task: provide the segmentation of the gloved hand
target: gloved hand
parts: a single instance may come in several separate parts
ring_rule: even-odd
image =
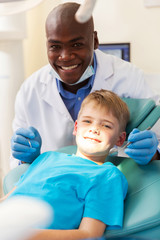
[[[145,165],[149,163],[154,155],[156,153],[158,144],[158,140],[155,133],[152,131],[148,130],[140,131],[137,129],[133,129],[128,138],[128,141],[132,143],[125,149],[125,153],[130,157],[134,159],[136,163],[140,164],[141,165]]]
[[[21,128],[17,129],[12,137],[11,142],[11,148],[13,157],[20,160],[28,163],[32,163],[40,154],[40,150],[42,142],[39,132],[33,127],[30,127],[26,129],[25,128]]]

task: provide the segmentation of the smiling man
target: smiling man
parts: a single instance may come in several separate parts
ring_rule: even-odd
[[[107,89],[117,93],[120,97],[139,98],[151,98],[156,100],[157,98],[145,81],[143,73],[133,65],[120,59],[102,52],[98,48],[98,39],[97,32],[95,31],[92,17],[85,23],[81,24],[75,21],[75,14],[79,7],[78,3],[67,3],[59,5],[51,11],[46,20],[46,34],[48,59],[50,64],[46,65],[31,76],[23,83],[16,97],[15,110],[15,117],[13,123],[14,134],[11,143],[12,154],[15,159],[11,158],[11,166],[13,167],[18,164],[17,158],[22,161],[31,163],[42,152],[58,149],[62,147],[75,144],[75,139],[72,134],[75,120],[76,120],[83,100],[91,91],[102,89]],[[156,152],[158,143],[156,136],[152,131],[148,131],[146,136],[145,132],[140,133],[136,131],[131,134],[135,135],[135,145],[131,144],[126,153],[141,164],[147,164],[150,160],[160,158]],[[147,141],[147,146],[142,143]]]
[[[73,17],[77,9],[77,5],[75,3],[74,7],[66,9],[66,5],[61,5],[53,10],[49,15],[46,22],[47,49],[48,57],[50,63],[53,68],[58,75],[58,79],[63,81],[63,88],[68,89],[68,85],[76,83],[72,88],[69,88],[70,91],[76,93],[79,88],[86,84],[86,82],[80,85],[77,85],[78,81],[88,80],[88,74],[85,78],[86,75],[82,75],[85,71],[85,74],[91,71],[91,75],[94,72],[91,67],[93,63],[93,59],[94,49],[98,49],[98,42],[97,33],[94,29],[93,19],[91,19],[86,23],[80,24],[74,20],[73,22]]]

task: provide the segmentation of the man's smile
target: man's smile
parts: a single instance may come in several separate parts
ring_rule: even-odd
[[[70,70],[74,69],[78,67],[78,63],[77,65],[67,66],[61,66],[60,68],[63,70]]]
[[[67,73],[67,72],[71,72],[76,70],[80,68],[79,67],[82,65],[80,64],[74,64],[66,66],[66,63],[64,67],[64,65],[56,65],[56,69],[57,68],[60,70],[58,71],[63,71]]]

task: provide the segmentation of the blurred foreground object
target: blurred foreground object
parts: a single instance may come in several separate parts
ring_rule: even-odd
[[[7,199],[3,202],[0,205],[0,239],[3,240],[24,240],[28,238],[30,236],[34,234],[37,228],[45,228],[50,225],[50,224],[53,220],[53,211],[49,204],[40,200],[34,198],[28,197],[24,197],[20,196],[22,197],[15,197]]]

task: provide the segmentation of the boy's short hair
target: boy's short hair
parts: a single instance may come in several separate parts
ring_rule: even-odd
[[[125,131],[127,123],[128,123],[130,116],[129,110],[127,104],[116,94],[110,91],[101,89],[102,90],[97,90],[91,93],[83,100],[78,116],[79,117],[85,105],[92,101],[95,101],[97,106],[98,105],[99,105],[103,107],[106,107],[108,111],[110,111],[113,115],[118,121],[120,126],[120,130],[123,131]]]

